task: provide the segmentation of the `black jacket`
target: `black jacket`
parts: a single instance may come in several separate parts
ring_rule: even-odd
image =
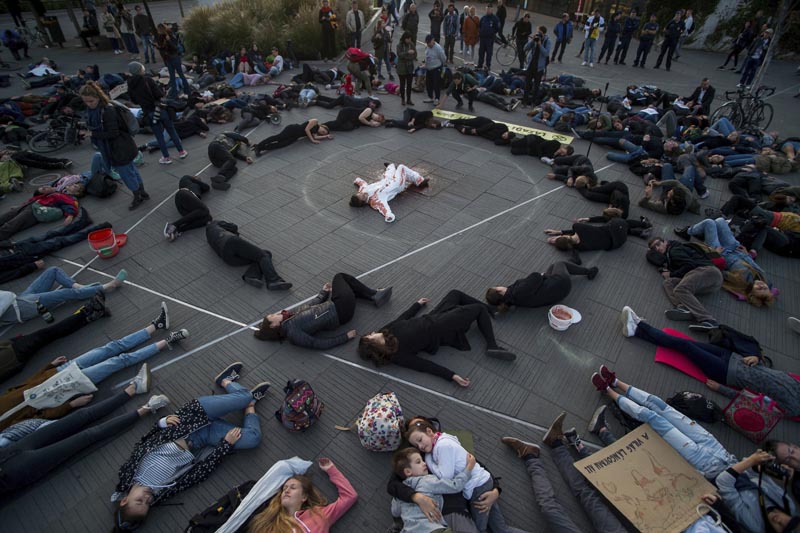
[[[682,278],[687,273],[696,268],[713,265],[712,261],[703,249],[691,243],[682,243],[675,241],[670,241],[665,255],[666,259],[666,265],[670,273],[670,277]]]
[[[516,281],[508,287],[502,302],[523,307],[539,307],[552,305],[559,302],[569,294],[572,282],[568,279],[564,280],[561,276],[549,276],[535,271],[527,277]]]
[[[117,166],[122,166],[131,163],[136,157],[138,153],[138,148],[133,138],[127,130],[123,120],[120,116],[120,111],[114,109],[114,104],[111,104],[101,109],[101,130],[92,130],[92,138],[101,139],[108,141],[110,148],[110,156],[112,165]]]
[[[164,93],[157,83],[151,77],[137,74],[132,76],[127,83],[129,96],[131,101],[141,107],[145,113],[150,113],[154,111],[163,97]]]
[[[710,107],[714,99],[715,95],[715,87],[710,86],[706,91],[702,102],[698,104],[702,106],[702,114],[706,115],[710,115]],[[698,103],[698,99],[702,90],[702,88],[698,86],[687,100],[691,100],[697,105]]]

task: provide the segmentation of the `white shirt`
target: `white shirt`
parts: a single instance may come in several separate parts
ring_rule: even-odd
[[[358,192],[367,194],[369,206],[383,214],[386,222],[393,222],[395,217],[389,206],[389,202],[412,185],[418,185],[425,179],[418,173],[403,164],[396,166],[390,163],[387,167],[381,180],[370,184],[358,177],[353,183],[359,187]]]

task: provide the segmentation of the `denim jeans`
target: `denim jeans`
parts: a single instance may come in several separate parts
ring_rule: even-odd
[[[728,166],[735,167],[739,167],[755,163],[754,155],[748,154],[737,154],[726,156],[724,161]]]
[[[169,75],[169,83],[170,89],[168,95],[169,98],[177,98],[179,92],[177,85],[176,76],[180,78],[182,84],[181,88],[184,93],[188,95],[190,86],[184,75],[180,56],[175,57],[167,60],[165,62]]]
[[[488,513],[483,513],[474,508],[474,503],[478,501],[481,496],[493,488],[493,480],[489,479],[484,485],[475,488],[469,502],[470,504],[470,511],[477,530],[482,533],[486,533],[489,529],[494,533],[511,533],[519,530],[509,527],[506,523],[498,502],[493,505]]]
[[[742,74],[739,83],[743,85],[748,86],[751,84],[760,65],[760,61],[751,57],[747,57],[744,64],[742,68]]]
[[[596,42],[598,40],[591,38],[587,38],[585,42],[584,61],[586,62],[593,63],[594,61]]]
[[[145,61],[148,61],[148,57],[151,62],[155,62],[155,53],[153,44],[149,33],[147,33],[140,36]]]
[[[253,400],[252,394],[243,386],[236,382],[230,382],[226,388],[227,394],[201,397],[198,400],[209,419],[211,423],[190,434],[187,438],[193,450],[198,450],[206,446],[215,446],[220,440],[224,438],[228,431],[238,426],[220,419],[224,416],[232,412],[244,410]],[[259,419],[257,415],[252,413],[244,415],[241,438],[233,447],[237,450],[248,449],[257,447],[261,439],[261,432]]]
[[[727,250],[735,250],[739,243],[734,236],[726,220],[720,217],[715,220],[706,219],[694,225],[689,228],[689,234],[698,237],[702,236],[705,243],[713,248],[721,247]]]
[[[620,146],[627,152],[623,154],[616,152],[609,152],[607,155],[607,159],[615,162],[627,164],[636,158],[646,154],[646,151],[640,146],[636,145],[630,141],[624,139],[620,141]]]
[[[123,182],[131,192],[136,192],[143,184],[142,178],[133,162],[123,165],[114,167]]]
[[[690,166],[684,170],[682,176],[679,180],[682,184],[686,186],[690,191],[695,190],[699,195],[703,195],[708,191],[704,184],[705,178],[700,176],[694,166]]]
[[[646,422],[685,459],[708,479],[714,479],[720,473],[737,462],[736,457],[729,453],[717,439],[696,422],[667,405],[661,398],[629,386],[627,393],[618,397],[616,401],[622,410],[639,421]]]
[[[281,71],[277,67],[273,67],[269,70],[268,74],[270,78],[273,78],[279,75]]]
[[[38,301],[50,311],[65,302],[89,299],[102,290],[102,286],[92,286],[75,289],[71,288],[75,282],[62,269],[55,267],[50,267],[41,274],[25,291],[18,295],[18,299],[34,302]],[[63,287],[53,291],[55,282]]]
[[[730,121],[727,117],[720,117],[711,127],[711,128],[725,136],[736,131],[735,127]]]
[[[239,72],[234,75],[228,83],[232,88],[236,89],[240,88],[244,86],[244,77],[243,73]]]
[[[126,336],[121,339],[112,341],[103,346],[91,350],[73,360],[83,372],[94,384],[98,384],[114,373],[125,368],[136,365],[148,359],[160,351],[155,344],[151,344],[137,351],[129,352],[134,348],[150,339],[150,335],[145,328]],[[59,371],[65,369],[71,362],[58,366]]]
[[[169,110],[163,108],[160,112],[160,120],[156,120],[154,111],[147,113],[147,119],[150,124],[161,152],[164,157],[169,157],[169,153],[164,136],[164,132],[166,131],[172,142],[179,152],[183,151],[181,141],[172,121]]]

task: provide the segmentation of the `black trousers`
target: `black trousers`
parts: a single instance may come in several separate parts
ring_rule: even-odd
[[[525,68],[526,58],[526,54],[523,47],[527,44],[527,40],[525,41],[516,40],[516,45],[517,53],[520,65],[519,69],[522,70]]]
[[[287,126],[280,132],[259,142],[256,146],[256,151],[265,151],[279,149],[290,145],[297,141],[297,140],[306,136],[305,130],[302,126],[302,124],[293,124],[288,126]]]
[[[426,85],[427,93],[429,98],[435,98],[437,101],[440,97],[441,91],[441,77],[442,67],[437,67],[439,68],[427,69],[426,74]]]
[[[240,237],[234,236],[226,241],[221,257],[225,263],[231,266],[249,266],[244,276],[251,277],[262,277],[268,282],[278,281],[282,280],[274,268],[271,253]]]
[[[413,80],[413,74],[406,74],[404,75],[398,75],[399,79],[399,93],[403,102],[411,102],[411,96]]]
[[[607,34],[604,40],[598,59],[599,64],[607,53],[606,62],[608,62],[611,58],[612,53],[614,52],[614,48],[617,41],[617,37],[615,36],[611,37]]]
[[[208,146],[208,155],[212,165],[219,169],[218,175],[223,176],[227,182],[238,172],[236,159],[229,151],[224,144],[213,140]]]
[[[85,315],[81,312],[77,312],[53,324],[25,335],[21,335],[10,340],[12,344],[17,359],[20,363],[24,364],[36,353],[44,347],[57,340],[67,336],[79,330],[87,324]],[[0,379],[4,380],[10,376],[0,376]]]
[[[555,61],[557,59],[561,62],[566,48],[567,42],[566,40],[560,40],[556,41],[551,58],[551,61]],[[522,65],[521,68],[525,68]]]
[[[356,300],[358,298],[369,300],[375,295],[376,290],[370,288],[351,275],[343,273],[337,273],[332,280],[331,300],[334,304],[340,325],[345,324],[351,320],[354,315]]]
[[[455,89],[452,94],[453,98],[457,101],[458,106],[462,106],[463,102],[462,95],[466,95],[468,100],[469,108],[472,109],[474,101],[478,92],[477,89],[473,89],[465,91],[459,89]]]
[[[30,151],[18,151],[12,155],[12,159],[23,166],[40,169],[51,170],[64,168],[64,164],[70,161],[68,159],[47,157]]]
[[[3,450],[3,455],[12,454],[9,458],[0,465],[0,494],[6,494],[39,480],[76,454],[88,447],[104,439],[116,436],[133,426],[139,417],[136,411],[124,414],[87,429],[82,428],[106,416],[126,403],[131,398],[123,391],[105,400],[75,411],[65,417],[35,431]]]
[[[338,106],[343,106],[345,102],[343,94],[335,98],[330,97],[323,95],[318,95],[316,98],[316,105],[327,109],[331,109]]]
[[[322,59],[335,59],[335,30],[328,24],[322,24],[322,46],[321,55]]]
[[[644,66],[649,53],[652,47],[653,41],[640,41],[639,46],[638,45],[636,56],[634,63],[634,66]]]
[[[623,34],[620,40],[620,43],[617,47],[615,51],[614,62],[624,63],[630,44],[632,38],[632,34]]]
[[[672,59],[676,49],[677,45],[677,40],[665,40],[662,44],[660,53],[656,62],[656,67],[660,67],[660,66],[666,54],[666,68],[669,69],[671,68]]]
[[[209,210],[205,203],[189,190],[181,189],[176,193],[175,200],[175,205],[182,217],[172,223],[180,233],[190,230],[204,227],[212,218]]]
[[[496,348],[497,344],[494,334],[488,305],[458,290],[451,290],[434,309],[430,311],[429,315],[437,315],[436,322],[438,327],[446,331],[466,332],[473,322],[477,322],[478,328],[485,340],[488,348]],[[443,335],[443,340],[450,335]]]
[[[544,280],[542,288],[540,290],[552,295],[552,304],[560,301],[568,295],[571,290],[571,275],[589,275],[590,269],[571,262],[560,261],[550,265],[544,275]]]

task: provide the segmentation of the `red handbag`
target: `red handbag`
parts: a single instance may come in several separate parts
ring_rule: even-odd
[[[738,394],[728,405],[724,410],[724,417],[727,424],[741,433],[756,444],[764,440],[784,416],[784,411],[771,399],[762,394],[757,394],[743,388]]]

